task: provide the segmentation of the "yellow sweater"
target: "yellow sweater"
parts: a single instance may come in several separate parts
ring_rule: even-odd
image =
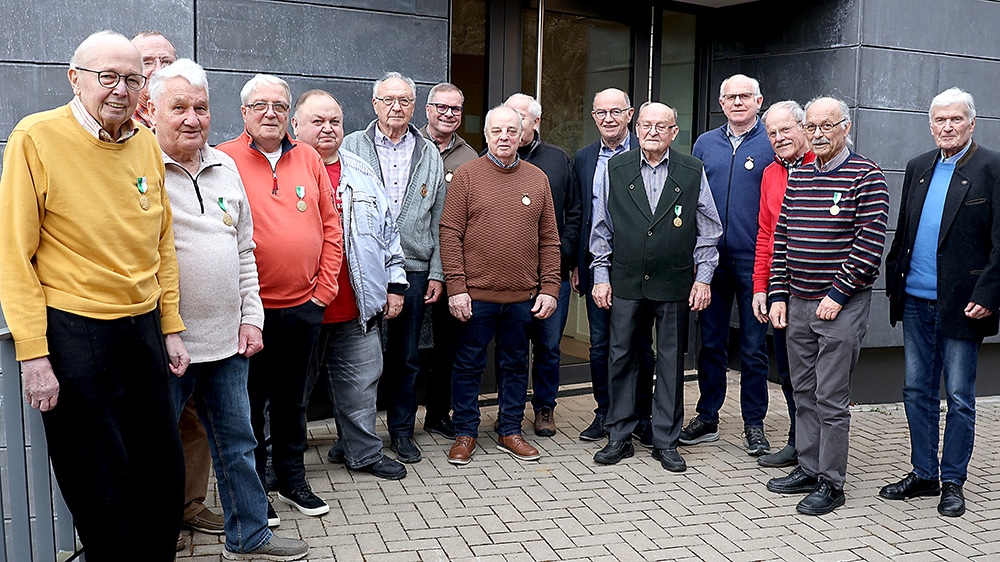
[[[0,189],[0,301],[16,345],[17,359],[22,361],[48,355],[46,306],[90,318],[107,320],[143,314],[161,306],[161,330],[166,334],[185,330],[178,312],[178,273],[170,207],[163,184],[164,168],[161,152],[153,134],[144,128],[123,144],[104,143],[86,132],[66,106],[24,117],[10,135],[4,155]],[[148,211],[140,206],[139,178],[145,178]]]

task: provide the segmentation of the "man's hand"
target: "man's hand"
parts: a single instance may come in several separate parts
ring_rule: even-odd
[[[165,342],[169,363],[169,369],[171,373],[178,377],[182,377],[190,363],[190,357],[187,352],[186,347],[178,333],[165,335]]]
[[[424,304],[431,304],[436,302],[444,295],[444,284],[440,281],[430,280],[424,296]]]
[[[239,336],[238,353],[243,355],[248,358],[263,349],[262,334],[261,330],[255,326],[247,324],[241,324],[239,328]]]
[[[543,320],[551,316],[556,309],[558,302],[556,298],[546,294],[539,294],[536,299],[531,311],[536,319]]]
[[[692,311],[701,311],[707,308],[711,302],[711,289],[709,284],[701,282],[695,281],[692,287],[689,297],[689,305]]]
[[[768,321],[767,297],[766,292],[754,292],[752,299],[752,307],[755,318],[761,323],[767,323]]]
[[[461,293],[461,294],[449,296],[448,303],[451,314],[456,318],[464,322],[468,321],[472,316],[472,300],[468,293]]]
[[[328,303],[325,303],[315,297],[311,297],[310,302],[321,308],[325,308],[326,307]]]
[[[606,282],[604,283],[595,283],[592,290],[592,298],[599,308],[606,309],[610,309],[612,300],[612,290],[610,284]]]
[[[402,309],[404,301],[404,296],[399,294],[391,294],[387,294],[387,301],[383,308],[383,312],[385,319],[392,319],[399,315]]]
[[[785,302],[775,302],[771,304],[769,316],[773,327],[776,329],[783,329],[787,328],[787,307]]]
[[[817,309],[816,314],[817,318],[821,320],[834,320],[837,316],[843,307],[831,298],[829,296],[825,296],[821,301]]]
[[[581,293],[580,288],[580,284],[579,269],[580,268],[576,267],[572,269],[570,276],[570,281],[572,290],[579,294]]]
[[[966,316],[972,319],[983,319],[993,314],[991,310],[973,302],[969,302],[964,311]]]
[[[26,399],[30,406],[44,412],[52,410],[57,404],[60,387],[59,383],[55,376],[50,361],[46,356],[22,362],[21,366],[22,372],[22,383]]]

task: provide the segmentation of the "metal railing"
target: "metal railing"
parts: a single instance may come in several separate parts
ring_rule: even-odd
[[[70,513],[55,482],[50,467],[41,413],[25,403],[22,393],[20,366],[15,357],[14,343],[0,310],[0,511],[3,517],[3,531],[0,535],[0,561],[21,562],[61,562],[84,559],[80,554]]]

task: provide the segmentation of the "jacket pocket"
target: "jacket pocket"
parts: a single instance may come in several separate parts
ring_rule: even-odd
[[[987,202],[987,198],[975,198],[977,199],[972,199],[965,202],[964,204],[967,206],[971,206],[984,204]]]

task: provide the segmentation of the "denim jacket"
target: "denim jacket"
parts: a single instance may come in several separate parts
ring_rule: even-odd
[[[347,260],[351,283],[360,315],[359,320],[363,330],[367,330],[368,321],[381,312],[387,300],[387,293],[402,294],[408,285],[404,268],[405,261],[396,224],[392,219],[387,200],[378,175],[362,158],[341,148],[339,152],[341,167],[341,176],[337,191],[343,203],[341,214],[344,236],[344,254]]]

